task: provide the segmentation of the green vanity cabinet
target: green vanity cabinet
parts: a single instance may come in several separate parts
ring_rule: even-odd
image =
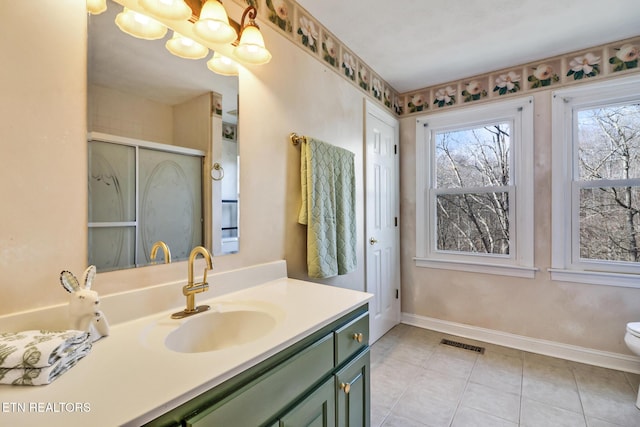
[[[333,342],[333,337],[329,334],[294,356],[237,390],[227,397],[186,420],[186,427],[229,426],[258,426],[263,424],[265,420],[276,415],[286,408],[299,396],[310,388],[321,378],[330,373],[333,368],[332,355],[334,347]]]
[[[336,403],[336,415],[338,427],[358,427],[370,425],[370,375],[369,371],[370,367],[370,351],[367,349],[335,374],[337,394]]]
[[[369,380],[370,353],[368,348],[339,370],[319,388],[274,424],[270,427],[364,427],[370,425],[370,387]]]
[[[369,333],[368,305],[366,304],[304,338],[266,360],[198,396],[150,422],[146,426],[232,427],[297,427],[316,426],[369,427],[369,365],[370,361],[368,341]]]
[[[333,377],[326,381],[310,395],[283,416],[273,427],[333,427],[336,425],[335,410],[335,383]]]
[[[335,343],[335,365],[338,366],[351,357],[359,351],[368,346],[369,328],[369,318],[368,313],[363,313],[334,331]]]

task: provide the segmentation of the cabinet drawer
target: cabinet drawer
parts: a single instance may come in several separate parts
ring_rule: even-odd
[[[335,365],[338,366],[361,349],[368,345],[369,335],[369,318],[368,313],[365,313],[338,329],[334,332],[335,338]]]
[[[186,426],[257,426],[281,412],[287,406],[333,369],[333,336],[329,334],[300,353],[277,366],[258,378],[235,392],[230,396],[186,420]]]

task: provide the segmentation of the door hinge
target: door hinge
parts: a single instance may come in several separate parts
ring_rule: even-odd
[[[396,294],[395,298],[398,299],[399,299],[399,289],[396,289]]]
[[[394,144],[394,154],[398,155],[397,154],[397,144]]]
[[[394,218],[395,227],[399,226],[398,225],[398,219],[399,218],[395,217]]]

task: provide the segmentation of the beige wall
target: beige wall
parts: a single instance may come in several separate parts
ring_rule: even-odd
[[[256,262],[261,262],[278,256],[287,260],[289,277],[310,280],[306,275],[306,228],[296,223],[300,201],[300,148],[292,145],[288,137],[291,132],[312,136],[355,152],[357,234],[362,237],[364,232],[363,144],[363,94],[354,86],[282,37],[263,27],[273,58],[269,65],[254,69],[254,73],[240,74],[240,115],[239,122],[241,173],[240,253]],[[364,291],[364,244],[361,238],[357,246],[358,270],[352,273],[327,280],[323,282]]]
[[[59,284],[58,276],[62,269],[80,270],[86,267],[87,171],[85,133],[86,129],[86,15],[81,3],[76,0],[49,0],[41,2],[0,2],[0,48],[3,58],[0,68],[0,196],[0,314],[60,302],[66,293]]]
[[[415,255],[415,169],[415,116],[401,119],[401,208],[402,312],[525,336],[611,352],[631,354],[623,342],[626,322],[640,321],[640,293],[638,289],[550,281],[551,248],[551,90],[535,93],[534,105],[535,123],[534,149],[535,173],[535,266],[539,269],[534,279],[527,279],[415,267],[413,259]]]
[[[86,19],[83,3],[76,0],[40,0],[36,8],[33,2],[0,2],[0,43],[7,66],[0,67],[0,157],[2,164],[0,171],[0,290],[0,315],[67,301],[57,277],[63,268],[78,272],[86,267],[86,33]],[[270,64],[241,74],[240,124],[241,184],[241,253],[215,258],[216,270],[221,271],[286,258],[290,276],[305,278],[305,228],[295,223],[299,200],[299,148],[292,146],[286,137],[292,131],[317,137],[356,152],[358,236],[364,236],[362,125],[363,121],[363,96],[360,91],[265,25],[261,26],[274,58]],[[608,351],[628,353],[623,340],[625,322],[640,319],[640,291],[631,289],[553,282],[549,280],[550,250],[550,92],[538,92],[535,97],[536,119],[535,155],[536,179],[536,265],[540,270],[534,280],[416,268],[412,261],[415,249],[415,127],[413,117],[401,120],[402,252],[403,312]],[[186,270],[184,263],[174,265],[100,274],[94,284],[102,295],[184,278]],[[358,245],[359,267],[355,273],[326,281],[358,289],[364,289],[363,242]],[[20,33],[26,24],[34,33],[17,38],[7,36]],[[238,14],[237,6],[227,1],[234,14]]]
[[[0,211],[0,315],[66,302],[67,295],[58,282],[60,270],[67,269],[80,274],[87,264],[86,91],[86,16],[83,2],[75,0],[42,0],[34,2],[0,2],[0,43],[7,66],[0,67],[0,111],[2,118],[0,129],[0,197],[2,204]],[[274,58],[269,65],[242,72],[240,78],[241,232],[240,253],[216,258],[214,262],[217,272],[287,258],[291,277],[305,278],[305,228],[295,223],[299,200],[299,150],[287,140],[292,131],[317,137],[356,152],[358,234],[363,234],[362,145],[363,95],[360,91],[264,24],[262,30]],[[102,295],[186,278],[186,263],[98,274],[94,287]],[[362,260],[357,272],[328,281],[363,290],[364,265]],[[228,1],[225,7],[239,21],[241,9]],[[23,26],[33,30],[32,34],[16,38],[14,34],[25,34]],[[363,259],[363,243],[358,248],[359,261]]]

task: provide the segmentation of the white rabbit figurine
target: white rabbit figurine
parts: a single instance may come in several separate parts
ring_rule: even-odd
[[[76,277],[70,271],[62,271],[60,277],[61,283],[66,290],[71,293],[70,298],[69,311],[72,329],[90,332],[92,343],[103,337],[109,335],[109,324],[104,314],[99,310],[100,302],[98,293],[90,289],[97,270],[93,264],[85,270],[83,278],[83,286],[81,287]]]

